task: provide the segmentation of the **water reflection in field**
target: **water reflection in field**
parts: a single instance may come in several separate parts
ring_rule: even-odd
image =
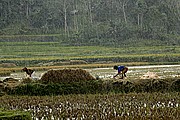
[[[131,79],[131,78],[135,79],[139,79],[140,78],[145,74],[148,72],[153,72],[157,74],[160,78],[165,78],[180,77],[180,65],[153,65],[149,66],[128,66],[129,69],[127,73],[127,79]],[[88,69],[89,72],[94,76],[98,76],[100,78],[104,79],[113,78],[113,74],[114,75],[118,72],[112,68],[114,67],[109,67],[111,68],[100,68]]]
[[[169,78],[180,77],[180,65],[151,65],[149,66],[127,66],[129,69],[127,73],[127,78],[125,79],[138,79],[142,77],[142,76],[148,72],[152,72],[156,73],[159,77],[160,78]],[[112,67],[106,68],[95,68],[85,69],[92,75],[95,77],[97,77],[103,79],[109,79],[113,78],[113,77],[117,72],[117,71],[113,69],[113,65]],[[13,73],[9,76],[4,77],[0,77],[0,80],[4,80],[4,79],[9,77],[18,79],[20,80],[26,77],[25,73],[23,72],[16,72],[18,73]],[[41,78],[41,76],[47,71],[35,71],[35,73],[33,73],[32,78],[36,80]]]

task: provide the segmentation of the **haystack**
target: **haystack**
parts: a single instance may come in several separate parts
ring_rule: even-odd
[[[160,77],[155,73],[153,72],[149,72],[149,71],[140,78],[142,79],[156,79]]]
[[[66,83],[75,82],[84,81],[91,80],[95,80],[95,78],[94,77],[90,75],[90,73],[85,70],[79,69],[64,69],[62,70],[51,70],[47,72],[41,77],[41,81],[44,83]]]

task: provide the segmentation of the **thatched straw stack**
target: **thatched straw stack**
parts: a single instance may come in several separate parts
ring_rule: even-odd
[[[90,73],[85,70],[79,69],[65,69],[61,70],[51,70],[47,72],[42,76],[41,81],[44,83],[64,83],[76,82],[83,81],[92,80],[96,79],[94,77],[90,75]]]

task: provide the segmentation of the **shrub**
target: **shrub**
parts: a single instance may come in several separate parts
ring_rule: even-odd
[[[33,80],[32,79],[28,77],[29,78],[24,78],[22,79],[22,83],[31,83]]]
[[[171,90],[174,91],[180,92],[180,79],[178,79],[174,81],[171,85]]]
[[[29,95],[36,96],[53,95],[57,95],[74,94],[84,94],[91,93],[89,94],[101,93],[102,91],[102,81],[98,80],[95,80],[91,81],[78,82],[66,83],[53,83],[49,84],[31,83],[18,86],[15,88],[11,90],[7,91],[7,94],[12,95]]]

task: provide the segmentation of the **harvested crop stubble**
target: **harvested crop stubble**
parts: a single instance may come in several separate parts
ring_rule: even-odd
[[[76,82],[90,80],[95,80],[95,78],[94,77],[90,75],[90,73],[85,70],[81,69],[64,69],[62,70],[51,70],[47,72],[42,76],[41,81],[44,83],[60,83],[65,82],[67,83],[72,82]]]
[[[137,93],[123,94],[99,94],[91,95],[93,94],[77,95],[72,95],[52,96],[4,96],[0,97],[0,107],[3,108],[29,111],[31,113],[33,120],[43,120],[41,119],[50,120],[52,119],[57,120],[73,120],[71,119],[80,120],[137,120],[179,120],[180,108],[179,101],[180,97],[179,92],[175,92],[165,93],[153,92],[155,93]]]

